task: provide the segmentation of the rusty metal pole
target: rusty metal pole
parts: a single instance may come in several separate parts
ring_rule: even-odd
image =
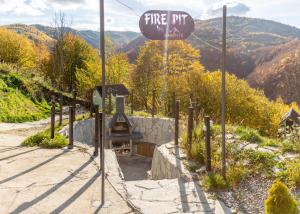
[[[95,106],[95,135],[94,150],[94,155],[95,157],[98,156],[99,152],[98,154],[99,150],[99,135],[100,137],[99,130],[100,132],[99,125],[99,118],[100,120],[99,113],[99,106],[97,106],[99,105]]]
[[[225,179],[226,175],[226,141],[225,137],[226,132],[225,127],[226,117],[225,113],[226,115],[226,84],[225,79],[226,81],[226,47],[226,27],[227,9],[227,5],[223,6],[223,27],[222,55],[222,91],[221,110],[221,117],[222,137],[222,174]]]
[[[72,104],[74,112],[73,113],[73,121],[77,120],[76,119],[76,106],[77,92],[76,90],[73,90],[73,99]]]
[[[112,97],[110,92],[109,91],[108,98],[108,114],[111,114],[112,112]]]
[[[52,107],[51,105],[51,136],[50,136],[52,140],[55,136],[55,98],[56,97],[52,96],[51,103]]]
[[[132,116],[134,112],[133,107],[134,103],[133,105],[134,99],[134,92],[133,89],[130,96],[131,110],[131,114]]]
[[[153,92],[152,97],[152,111],[151,112],[152,118],[154,118],[155,112],[156,111],[155,106],[156,95],[156,91],[154,89],[153,91],[152,94]]]
[[[101,81],[102,87],[102,143],[101,158],[100,160],[102,173],[101,180],[102,187],[101,188],[101,204],[104,205],[105,199],[105,154],[106,134],[105,126],[106,118],[106,65],[105,44],[105,27],[104,4],[104,0],[100,0],[99,4],[100,20],[100,50],[101,56],[102,76],[102,83]]]
[[[180,101],[177,100],[175,106],[175,140],[174,138],[175,145],[178,145],[179,143],[179,115],[180,105]]]
[[[211,172],[211,148],[210,137],[211,139],[210,132],[210,118],[211,117],[207,116],[205,118],[206,136],[205,134],[206,138],[205,139],[206,145],[206,170],[207,172]]]
[[[73,125],[74,121],[73,119],[74,111],[73,106],[70,106],[69,109],[69,143],[68,147],[69,149],[73,149],[74,142],[74,138]]]
[[[188,127],[187,131],[188,147],[188,158],[191,158],[192,142],[193,127],[194,126],[193,121],[193,111],[194,109],[191,105],[188,109]]]
[[[173,92],[172,97],[172,114],[173,118],[175,118],[176,112],[176,92]]]
[[[62,124],[63,116],[63,96],[62,92],[60,92],[59,105],[60,110],[59,113],[59,126],[63,125]]]

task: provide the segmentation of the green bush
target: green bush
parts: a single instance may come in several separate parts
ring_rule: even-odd
[[[266,214],[296,214],[298,213],[297,202],[289,192],[287,187],[281,182],[280,181],[276,181],[269,190],[268,193],[268,197],[265,201],[265,208]]]
[[[247,160],[249,161],[249,165],[253,168],[251,169],[255,169],[259,171],[263,171],[267,172],[271,170],[276,164],[278,162],[274,159],[275,157],[275,155],[269,153],[251,150],[245,150],[238,154],[238,159],[241,160]]]
[[[232,165],[234,166],[230,166],[227,171],[226,178],[229,184],[232,188],[236,188],[242,180],[243,180],[248,176],[249,172],[245,167],[237,165]]]
[[[225,179],[220,175],[218,174],[209,174],[211,175],[206,175],[202,177],[202,186],[203,186],[205,190],[210,191],[218,191],[228,189],[229,186]]]
[[[43,148],[52,149],[58,148],[62,148],[68,145],[66,138],[62,136],[58,135],[56,135],[54,139],[51,139],[47,137],[48,138],[43,139],[43,140],[40,144],[39,146]]]
[[[238,127],[236,130],[236,134],[238,134],[241,140],[247,141],[253,143],[262,143],[263,139],[262,137],[257,130],[251,129],[250,128]]]
[[[287,177],[288,182],[293,186],[300,188],[300,160],[294,160],[296,161],[291,161],[287,163],[287,167],[286,171]]]
[[[57,148],[62,148],[68,145],[67,140],[66,138],[60,135],[56,134],[54,138],[55,139],[50,139],[50,133],[47,131],[43,132],[41,132],[34,135],[28,138],[21,144],[22,146],[31,147],[38,146],[42,148],[52,149]]]

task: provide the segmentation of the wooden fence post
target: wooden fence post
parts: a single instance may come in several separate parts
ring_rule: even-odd
[[[211,151],[210,136],[211,138],[210,133],[210,118],[211,117],[207,116],[205,118],[206,136],[205,134],[206,138],[206,141],[205,139],[206,145],[206,170],[207,172],[211,172]]]
[[[179,140],[179,115],[180,101],[177,100],[175,106],[175,144],[177,147]]]

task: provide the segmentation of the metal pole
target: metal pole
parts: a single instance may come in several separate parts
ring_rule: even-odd
[[[226,77],[226,51],[226,25],[227,9],[227,5],[223,6],[223,35],[222,54],[222,89],[221,112],[221,116],[222,136],[222,173],[223,177],[226,177],[226,152],[225,145],[226,147],[225,131],[226,133],[225,127],[226,115],[226,105],[225,107],[226,99],[226,81],[225,83]]]
[[[99,135],[100,137],[99,133],[100,129],[99,124],[99,106],[97,106],[99,105],[95,106],[95,134],[94,155],[95,157],[98,156],[99,144]]]
[[[188,109],[188,128],[187,132],[188,146],[188,158],[191,158],[192,142],[193,124],[194,126],[193,121],[193,111],[194,109],[191,105]]]
[[[172,97],[172,115],[175,119],[176,109],[176,92],[173,92]]]
[[[73,90],[73,100],[72,105],[74,110],[73,114],[74,112],[73,117],[73,121],[77,120],[76,119],[76,106],[77,92],[76,90]]]
[[[55,100],[54,96],[52,96],[51,103],[52,104],[51,109],[51,138],[52,140],[55,136]]]
[[[59,119],[59,126],[63,125],[62,124],[63,112],[63,94],[64,93],[60,92],[60,96],[59,101],[60,106]]]
[[[74,138],[72,137],[74,137],[73,134],[74,133],[73,130],[73,122],[74,122],[73,120],[74,116],[73,118],[74,111],[73,106],[70,106],[69,109],[69,143],[68,147],[69,149],[73,149]]]
[[[152,112],[151,110],[152,118],[153,118],[155,114],[155,104],[156,94],[155,90],[153,90],[152,99]]]
[[[134,93],[133,89],[131,93],[131,94],[130,98],[131,96],[131,102],[130,100],[131,104],[131,114],[132,116],[134,112],[133,107]]]
[[[211,172],[211,153],[210,136],[210,117],[208,116],[205,117],[206,134],[206,142],[205,140],[206,144],[206,170],[207,172]]]
[[[100,0],[100,49],[102,65],[102,148],[101,159],[102,179],[102,186],[101,193],[102,205],[104,204],[105,200],[105,159],[104,154],[105,154],[106,134],[105,124],[106,120],[106,105],[105,101],[106,95],[106,86],[105,88],[106,82],[106,73],[105,68],[106,70],[105,55],[105,37],[104,8],[104,0]]]
[[[180,101],[177,100],[175,106],[175,111],[174,109],[175,117],[175,145],[178,145],[179,137],[179,115]]]

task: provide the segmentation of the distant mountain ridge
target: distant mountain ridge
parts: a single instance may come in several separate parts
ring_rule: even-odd
[[[116,46],[118,48],[120,48],[127,44],[131,41],[140,36],[140,34],[135,32],[125,31],[106,31],[106,35],[109,36],[109,37]],[[66,28],[66,32],[70,32],[76,35],[79,35],[95,48],[99,48],[100,38],[100,34],[98,31],[88,30],[77,30],[67,27]],[[31,25],[34,27],[48,35],[52,37],[53,38],[57,37],[56,36],[55,28],[36,24],[37,25]]]

